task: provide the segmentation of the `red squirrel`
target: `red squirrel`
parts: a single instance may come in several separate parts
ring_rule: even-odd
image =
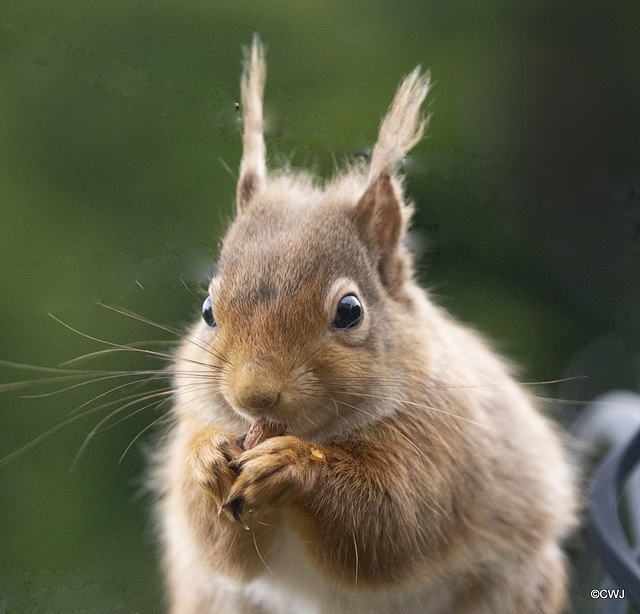
[[[242,78],[243,152],[237,189],[237,214],[224,239],[218,265],[199,319],[180,347],[173,364],[175,424],[158,454],[156,488],[171,614],[270,613],[558,614],[566,604],[567,573],[560,542],[576,523],[574,476],[558,427],[536,410],[531,396],[513,379],[509,368],[477,333],[462,325],[434,303],[414,279],[412,259],[404,241],[414,205],[404,195],[400,166],[407,152],[421,140],[427,124],[420,111],[430,83],[418,66],[402,83],[382,123],[370,162],[353,163],[323,184],[305,171],[267,170],[262,107],[266,71],[263,47],[257,36],[246,53]]]

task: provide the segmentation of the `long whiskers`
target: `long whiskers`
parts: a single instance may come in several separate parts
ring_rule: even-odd
[[[127,446],[117,462],[121,464],[126,455],[138,439],[147,431],[163,420],[168,420],[171,415],[167,413],[160,416],[145,427],[135,436]],[[159,403],[158,408],[159,408],[168,400],[166,399]]]
[[[48,437],[52,435],[61,429],[87,416],[103,409],[107,406],[117,403],[122,402],[122,400],[117,400],[95,407],[90,408],[80,413],[75,413],[70,417],[37,436],[37,437],[10,454],[0,459],[0,468],[17,458],[35,446]],[[166,393],[171,391],[163,391]]]
[[[426,378],[413,376],[405,374],[394,376],[336,376],[328,378],[323,378],[321,382],[339,384],[360,383],[364,384],[371,383],[376,385],[391,386],[400,384],[405,385],[414,383],[419,384],[424,387],[442,389],[442,390],[451,389],[478,388],[509,387],[517,385],[526,386],[531,386],[550,385],[589,378],[585,375],[568,377],[552,380],[524,382],[494,382],[467,384],[449,384],[436,382],[432,383],[427,382]]]
[[[252,532],[253,542],[257,553],[260,559],[264,566],[276,582],[281,586],[283,585],[280,582],[269,567],[266,562],[259,550],[257,543],[255,532]]]
[[[478,422],[471,419],[427,404],[389,397],[382,396],[378,394],[369,394],[365,393],[351,392],[341,390],[336,392],[347,395],[352,396],[382,400],[396,402],[400,404],[413,406],[445,415],[474,425],[486,429],[490,430],[490,426]]]
[[[125,351],[131,351],[141,353],[152,357],[170,361],[179,360],[200,365],[210,369],[221,370],[222,367],[191,359],[179,358],[177,359],[170,354],[150,350],[142,348],[137,348],[129,345],[116,343],[104,340],[93,336],[78,330],[62,321],[54,315],[48,314],[56,321],[73,332],[87,339]],[[206,351],[214,355],[208,349],[197,346]]]
[[[133,312],[121,309],[102,303],[97,303],[101,306],[120,314],[142,322],[170,333],[177,336],[181,339],[188,341],[197,347],[226,363],[229,367],[234,365],[225,357],[207,344],[203,346],[200,342],[205,343],[204,340],[187,333],[186,334],[172,328],[157,323]]]
[[[127,348],[114,348],[104,349],[88,353],[63,362],[58,364],[59,367],[64,367],[96,357],[121,351],[135,351],[146,346],[168,345],[175,346],[179,341],[163,340],[158,340],[156,341],[148,341],[129,343]]]
[[[299,368],[306,363],[316,354],[328,344],[328,340],[323,343],[319,344],[317,348],[310,353],[307,357],[300,361],[294,366],[293,371],[297,370]],[[294,379],[297,379],[310,372],[315,369],[312,368],[300,374]]]
[[[139,408],[128,414],[118,422],[131,417],[147,408],[163,403],[173,397],[177,392],[171,388],[149,393],[140,393],[135,395],[131,395],[130,399],[136,397],[122,405],[99,421],[94,428],[90,431],[80,448],[72,464],[72,469],[75,467],[79,459],[94,436],[102,430],[104,425],[115,416],[132,406],[154,399],[151,403]],[[85,413],[91,412],[122,401],[122,400],[108,402],[96,408],[92,408]],[[208,392],[210,387],[202,385],[202,389]]]
[[[419,455],[429,464],[432,462],[424,452],[424,451],[419,448],[417,444],[413,441],[399,429],[391,424],[382,419],[378,423],[384,426],[401,437],[414,448]],[[376,416],[370,412],[356,406],[340,401],[336,401],[339,403],[352,408],[373,418],[376,419]],[[427,502],[425,500],[425,503],[432,511],[438,515],[442,515],[443,509],[439,505],[440,511],[437,510]]]
[[[147,395],[130,402],[123,405],[98,422],[98,423],[89,433],[80,447],[71,466],[71,470],[74,470],[78,462],[92,438],[99,432],[104,424],[115,415],[140,402],[143,402],[151,398],[156,398],[153,402],[141,407],[130,413],[127,417],[130,417],[148,408],[156,405],[160,402],[166,400],[164,398],[173,394],[173,390],[168,390]]]
[[[164,379],[171,379],[177,375],[209,381],[217,381],[220,377],[217,371],[211,374],[197,371],[190,372],[186,371],[173,371],[161,369],[163,370],[138,370],[114,372],[109,372],[105,375],[81,382],[50,392],[23,396],[22,398],[42,398],[54,396],[71,390],[77,388],[93,384],[102,381],[133,376],[148,375],[149,377],[131,382],[126,383],[111,389],[109,392],[134,384]],[[17,382],[20,384],[27,384],[31,382]]]
[[[82,332],[51,314],[52,318],[69,330],[85,338],[109,347],[74,358],[55,367],[42,367],[0,360],[0,365],[52,375],[43,378],[0,384],[0,392],[36,386],[64,384],[61,388],[37,394],[26,395],[27,398],[47,398],[100,382],[119,379],[126,380],[91,398],[72,410],[69,417],[10,454],[0,459],[0,466],[7,464],[59,430],[85,417],[113,406],[119,406],[100,420],[85,438],[72,465],[73,469],[95,435],[151,407],[158,409],[173,399],[179,393],[190,393],[192,401],[199,403],[199,397],[205,399],[218,389],[230,363],[225,357],[207,347],[206,342],[189,335],[183,335],[174,329],[157,324],[145,318],[106,305],[102,305],[116,312],[152,325],[176,335],[214,356],[226,364],[222,366],[191,358],[181,357],[154,348],[165,345],[175,345],[178,341],[145,341],[128,344],[116,343]],[[158,369],[119,370],[69,368],[80,361],[117,352],[132,352],[169,363],[169,366]],[[149,392],[148,385],[160,382],[167,383],[176,377],[182,378],[178,392],[168,385]],[[163,414],[142,429],[128,445],[121,459],[138,439],[155,424],[171,414]],[[146,390],[115,399],[105,400],[111,396],[135,385],[146,386]],[[114,422],[117,416],[123,416]]]
[[[50,392],[28,395],[23,395],[23,398],[44,398],[53,396],[64,393],[77,388],[93,384],[97,382],[118,378],[141,375],[148,375],[152,376],[141,380],[137,380],[133,382],[127,382],[110,390],[87,402],[87,404],[99,397],[124,387],[147,381],[151,381],[160,377],[165,373],[164,378],[170,377],[168,372],[150,370],[152,371],[134,371],[112,372],[106,375],[77,383]]]

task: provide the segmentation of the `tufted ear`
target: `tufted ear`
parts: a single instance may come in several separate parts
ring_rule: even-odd
[[[401,200],[397,196],[391,177],[386,173],[382,173],[373,180],[357,204],[355,210],[354,217],[361,235],[377,264],[382,283],[393,293],[403,284],[405,277],[404,257],[400,246],[405,230],[405,217]]]
[[[266,77],[266,66],[264,54],[264,48],[257,34],[254,35],[251,49],[245,48],[244,66],[241,81],[241,93],[243,124],[243,151],[237,188],[237,209],[239,213],[247,207],[253,196],[265,179],[266,173],[266,151],[263,133],[263,96]]]
[[[419,66],[402,81],[381,126],[379,136],[373,151],[369,175],[369,185],[357,204],[354,212],[355,220],[361,234],[376,262],[382,283],[392,295],[400,296],[405,281],[411,273],[410,260],[402,244],[412,210],[411,206],[404,203],[400,180],[396,177],[405,154],[422,139],[428,120],[420,115],[420,110],[429,88],[429,74],[422,74]]]
[[[406,77],[399,87],[392,103],[382,122],[377,142],[373,150],[369,176],[371,180],[385,172],[392,176],[397,173],[403,161],[404,157],[423,137],[429,118],[421,115],[421,108],[430,86],[430,77],[429,73],[422,74],[420,65]]]

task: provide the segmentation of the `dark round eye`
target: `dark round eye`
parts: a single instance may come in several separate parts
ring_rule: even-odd
[[[213,328],[217,325],[213,314],[211,297],[208,295],[203,304],[202,309],[202,316],[207,325],[211,328]]]
[[[339,329],[350,328],[354,328],[358,326],[362,320],[363,309],[358,299],[353,295],[345,295],[339,302],[337,308],[333,326]]]

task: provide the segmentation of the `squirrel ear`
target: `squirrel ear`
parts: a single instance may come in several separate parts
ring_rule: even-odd
[[[243,124],[243,155],[240,166],[239,179],[237,189],[237,207],[239,212],[245,209],[254,194],[258,190],[266,175],[266,150],[263,133],[263,96],[266,77],[266,68],[264,48],[257,34],[254,34],[252,46],[244,49],[244,65],[241,80],[241,93]]]
[[[369,174],[369,185],[355,208],[355,219],[362,236],[374,254],[382,282],[391,294],[400,295],[405,280],[410,274],[410,260],[403,248],[401,243],[411,212],[411,206],[403,204],[403,198],[398,196],[392,178],[396,176],[403,159],[407,152],[421,140],[429,118],[421,117],[420,110],[429,88],[429,73],[423,74],[419,65],[402,82],[381,125],[379,136],[373,151]]]
[[[372,181],[356,206],[354,216],[361,235],[376,259],[380,276],[383,283],[390,290],[394,289],[403,279],[401,272],[403,265],[403,260],[399,253],[399,246],[403,232],[404,224],[402,205],[396,194],[390,175],[386,173],[382,173]]]

